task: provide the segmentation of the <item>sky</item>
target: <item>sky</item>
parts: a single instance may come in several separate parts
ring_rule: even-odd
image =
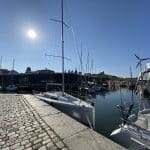
[[[138,76],[139,69],[136,69],[137,60],[134,54],[136,54],[143,58],[150,57],[150,8],[149,10],[150,0],[64,0],[64,21],[70,28],[64,27],[65,51],[65,57],[70,58],[72,61],[65,60],[65,70],[81,70],[79,54],[82,48],[83,68],[82,72],[86,72],[87,63],[91,66],[93,59],[93,69],[89,69],[91,72],[98,73],[103,71],[108,74],[117,75],[122,77],[126,77],[130,76],[129,68],[132,67],[133,76]],[[61,10],[60,8],[61,0],[0,0],[0,56],[2,56],[2,68],[12,69],[12,62],[15,57],[15,69],[19,72],[24,72],[29,65],[33,71],[35,70],[48,68],[57,72],[61,72],[61,59],[59,58],[45,56],[45,53],[52,55],[61,56],[61,24],[58,22],[51,21],[52,18],[59,20],[61,19]],[[37,35],[36,39],[32,39],[27,36],[28,29],[33,29]]]

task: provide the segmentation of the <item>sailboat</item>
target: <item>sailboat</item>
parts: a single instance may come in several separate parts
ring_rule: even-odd
[[[14,65],[15,59],[13,57],[13,65],[11,73],[11,84],[6,87],[6,91],[11,92],[16,92],[17,90],[17,86],[13,84],[15,83],[13,83],[14,77]]]
[[[150,149],[150,109],[144,109],[140,111],[139,110],[137,120],[133,122],[128,121],[128,117],[125,121],[124,119],[124,123],[120,125],[120,127],[112,132],[110,136],[111,136],[112,139],[116,141],[116,142],[129,148],[142,149]]]
[[[91,105],[93,104],[88,103],[70,95],[66,93],[65,92],[65,88],[64,71],[64,26],[63,11],[64,13],[63,6],[63,0],[61,0],[61,21],[57,21],[60,22],[61,22],[61,32],[62,42],[61,40],[62,46],[62,57],[61,55],[62,61],[62,91],[56,92],[57,91],[52,92],[48,92],[37,94],[36,97],[51,104],[58,109],[65,113],[69,115],[80,122],[85,123],[83,124],[89,125],[92,129],[95,125],[95,110],[94,106]],[[57,20],[52,19],[55,21]]]
[[[113,140],[122,145],[128,148],[135,149],[139,149],[141,150],[146,149],[150,149],[150,108],[146,108],[142,109],[140,107],[140,102],[139,105],[139,110],[136,118],[135,120],[134,114],[131,114],[132,108],[133,108],[133,104],[131,105],[130,106],[127,113],[126,112],[124,119],[123,117],[123,122],[119,127],[119,128],[113,131],[110,136]],[[141,69],[141,63],[142,59],[140,59],[140,62],[138,62],[137,66],[140,65],[140,71]],[[133,92],[132,94],[132,100],[133,98]],[[141,102],[143,102],[142,100]],[[141,101],[141,98],[140,99]]]

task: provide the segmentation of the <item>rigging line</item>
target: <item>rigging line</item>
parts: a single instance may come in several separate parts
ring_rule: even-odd
[[[79,58],[80,58],[78,45],[79,41],[79,40],[76,35],[74,31],[73,26],[70,27],[73,37],[74,40],[74,44],[75,50]]]
[[[78,45],[78,41],[76,37],[75,33],[72,26],[71,27],[71,31],[74,39],[74,43],[77,54],[79,54],[79,49],[77,45]]]
[[[78,49],[78,47],[76,46],[78,42],[77,41],[75,34],[73,30],[73,27],[71,26],[68,28],[70,29],[73,36],[75,43],[74,41],[75,49]],[[69,8],[68,4],[69,5],[67,1],[66,3],[66,7],[67,11],[69,11],[68,7]],[[72,22],[70,18],[71,18],[70,15],[70,13],[66,13],[69,14],[69,18],[68,16],[70,22]]]
[[[79,42],[78,38],[77,38],[73,28],[73,26],[70,27],[74,40],[75,40],[75,44],[78,45],[77,43]],[[78,47],[77,48],[78,50]]]
[[[121,101],[121,106],[123,103],[123,99],[122,94],[121,85],[119,89],[120,93]]]
[[[45,56],[55,57],[60,58],[62,58],[62,56],[54,55],[49,54],[45,54]],[[66,57],[63,58],[69,61],[71,61],[71,59]]]
[[[59,8],[60,4],[59,5],[59,0],[55,0],[57,1],[53,3],[53,9],[56,15],[54,16],[57,18],[61,17],[60,16],[59,11],[57,11],[61,8]],[[50,35],[49,37],[50,42],[51,40],[51,46],[54,45],[52,46],[56,47],[56,42],[55,42],[57,38],[56,39],[57,35],[56,32],[52,32],[54,33],[49,33],[51,34],[49,35],[53,34],[52,37],[53,37],[52,39]],[[51,2],[50,3],[51,5]],[[54,28],[53,27],[53,29],[54,29]]]
[[[73,26],[70,27],[70,28],[73,35],[73,37],[75,41],[75,45],[79,45],[77,44],[79,40],[78,39],[77,37],[76,39],[76,35],[74,31]],[[80,53],[78,47],[76,47],[76,51],[79,58],[80,64],[81,62],[81,58]],[[84,74],[85,73],[84,68],[85,67],[82,67],[83,71],[83,76],[85,81],[87,82],[87,80]]]
[[[89,133],[93,139],[92,137],[96,144],[96,147],[95,147],[96,150],[98,148],[98,149],[101,149],[101,147],[99,146],[98,140],[96,139],[95,135],[93,135],[93,133],[91,132],[91,130],[88,130]],[[93,127],[92,126],[90,121],[88,115],[86,114],[86,111],[84,110],[85,111],[85,113],[84,113],[91,129],[94,131]],[[84,108],[83,108],[84,109]]]
[[[56,4],[55,7],[56,13],[56,17],[59,18],[60,16],[59,11],[56,11],[60,9],[59,7],[60,7],[59,1],[61,0],[57,0],[55,4]],[[54,8],[54,7],[53,6],[53,8]]]
[[[68,7],[72,5],[68,3],[71,1],[69,0],[65,0],[65,11],[67,15],[65,16],[67,16],[67,20],[71,23],[72,23],[71,18],[72,18],[70,14],[71,14],[69,8],[71,7]]]
[[[2,55],[0,58],[0,69],[2,69]]]
[[[134,90],[132,86],[133,86],[133,80],[132,69],[130,65],[130,75],[131,81],[130,79],[131,89],[132,87],[131,92],[131,100],[133,104],[134,102],[134,93],[133,92]]]
[[[79,52],[78,50],[79,60],[80,58],[80,63],[82,62],[81,58],[82,60],[81,56],[82,57]],[[83,74],[84,79],[87,83],[87,80],[84,74]],[[82,66],[83,72],[84,73],[84,68]],[[81,71],[82,71],[82,70],[81,69]]]
[[[89,125],[92,130],[94,130],[94,129],[89,119],[88,114],[87,116],[85,109],[84,112],[85,110],[85,115]],[[83,107],[83,109],[84,109],[84,108]],[[93,125],[94,125],[94,124],[93,123]]]
[[[68,16],[68,18],[67,18],[71,25],[72,23],[73,25],[72,21],[71,17],[72,18],[70,14],[71,14],[70,11],[70,7],[68,6],[71,6],[71,1],[70,0],[66,0],[66,12]],[[75,35],[75,33],[73,27],[74,26],[70,26],[70,29],[74,39],[75,43],[75,45],[79,45],[76,43],[79,43],[79,39],[77,42],[77,39]],[[77,46],[76,48],[78,49]],[[68,14],[67,12],[68,10]]]

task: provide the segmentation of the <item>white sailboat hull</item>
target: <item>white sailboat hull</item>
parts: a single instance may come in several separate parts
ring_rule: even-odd
[[[124,146],[128,148],[134,147],[138,147],[141,146],[137,143],[133,141],[131,136],[127,131],[127,130],[120,128],[119,128],[115,130],[110,134],[112,135],[110,135],[112,140],[117,141],[117,143]]]
[[[10,86],[6,87],[6,90],[9,92],[14,92],[18,89],[17,88],[16,86]]]
[[[55,95],[52,95],[52,98],[48,98],[41,94],[38,94],[37,97],[38,98],[41,100],[45,101],[53,106],[59,110],[65,113],[75,119],[89,126],[90,126],[94,127],[95,125],[95,111],[94,107],[89,104],[86,104],[88,103],[81,101],[83,102],[79,102],[79,98],[75,103],[73,102],[67,102],[64,98],[64,100],[55,99],[57,98],[53,96]],[[70,96],[73,98],[75,98],[71,96],[72,95],[68,95]]]
[[[110,136],[112,140],[113,140],[120,144],[121,145],[122,145],[128,148],[137,148],[141,150],[145,148],[150,149],[150,132],[145,130],[135,128],[132,126],[125,125],[113,131]]]

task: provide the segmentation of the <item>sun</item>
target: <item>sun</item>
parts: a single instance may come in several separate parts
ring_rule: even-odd
[[[27,34],[30,39],[35,39],[37,36],[36,32],[32,29],[29,29],[27,33]]]

